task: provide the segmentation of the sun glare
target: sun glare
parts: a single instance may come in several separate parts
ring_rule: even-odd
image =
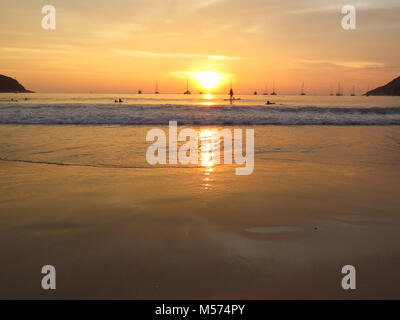
[[[215,72],[209,71],[204,71],[200,72],[196,72],[194,76],[195,76],[195,79],[199,81],[202,87],[206,89],[211,89],[216,87],[222,78],[221,75]]]

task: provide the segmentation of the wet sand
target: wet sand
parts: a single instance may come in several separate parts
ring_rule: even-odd
[[[255,126],[255,170],[251,176],[235,176],[234,165],[204,163],[197,167],[172,167],[152,168],[145,160],[147,126],[30,126],[2,125],[0,129],[0,187],[0,254],[2,269],[0,277],[0,298],[121,299],[208,299],[219,298],[250,299],[400,298],[400,219],[398,190],[400,186],[400,128],[396,126],[352,127],[285,127]],[[57,290],[50,292],[41,290],[41,267],[46,264],[55,265],[57,272]],[[341,267],[348,264],[355,265],[357,272],[357,291],[344,291],[341,287]]]

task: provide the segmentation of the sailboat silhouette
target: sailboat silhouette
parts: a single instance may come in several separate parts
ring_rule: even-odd
[[[304,80],[302,84],[301,95],[304,96],[307,94],[304,92]]]
[[[155,94],[159,94],[158,81],[159,80],[156,80],[155,93]]]
[[[185,90],[184,95],[191,94],[191,92],[189,90],[189,79],[187,74],[186,81],[186,86],[187,84],[186,88],[186,92]]]
[[[353,85],[351,96],[355,96],[355,86]]]
[[[343,93],[341,91],[341,85],[339,81],[338,86],[338,90],[336,94],[336,96],[343,96]]]
[[[265,89],[263,93],[263,95],[268,95],[268,89],[267,85],[265,85]]]
[[[272,95],[277,95],[277,93],[275,91],[275,82],[273,82],[273,90],[271,94]]]

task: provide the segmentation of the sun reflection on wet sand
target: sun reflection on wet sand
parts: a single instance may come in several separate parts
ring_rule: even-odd
[[[202,129],[198,131],[199,138],[201,143],[200,148],[200,164],[203,169],[203,174],[202,185],[205,190],[212,190],[212,183],[214,180],[212,176],[212,172],[214,172],[214,166],[220,162],[219,157],[220,156],[219,149],[220,139],[219,135],[217,131],[212,129]]]

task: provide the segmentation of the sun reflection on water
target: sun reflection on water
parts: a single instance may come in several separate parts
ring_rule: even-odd
[[[212,100],[214,99],[212,98],[214,98],[212,94],[211,94],[208,93],[204,95],[204,99],[207,101],[203,101],[201,104],[205,106],[211,106],[215,104]]]

